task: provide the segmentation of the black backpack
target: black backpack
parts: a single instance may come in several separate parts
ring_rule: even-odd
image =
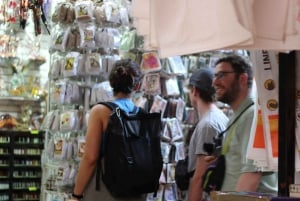
[[[161,174],[163,164],[160,141],[162,129],[160,113],[147,113],[140,107],[138,114],[127,114],[115,104],[111,102],[100,102],[105,106],[109,107],[112,111],[108,125],[102,139],[101,152],[97,169],[97,178],[96,189],[100,190],[99,181],[99,177],[101,172],[102,181],[113,196],[118,197],[131,197],[140,195],[145,193],[156,192],[159,186],[159,178]]]

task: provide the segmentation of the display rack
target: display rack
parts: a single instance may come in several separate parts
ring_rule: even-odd
[[[5,130],[0,130],[0,159],[0,200],[8,200],[12,201],[17,200],[19,201],[24,200],[39,200],[40,195],[41,171],[41,152],[44,146],[44,133],[37,131],[27,131]]]

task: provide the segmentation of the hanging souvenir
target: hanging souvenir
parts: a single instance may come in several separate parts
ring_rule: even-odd
[[[51,36],[51,43],[52,41],[51,48],[55,49],[53,50],[58,50],[64,52],[66,48],[67,38],[68,40],[68,35],[70,31],[70,27],[64,28],[59,26],[55,26],[53,29],[53,32]]]
[[[65,132],[70,131],[74,131],[78,129],[78,120],[77,111],[75,110],[69,110],[61,113],[60,118],[60,131]]]
[[[184,114],[185,110],[186,103],[185,102],[182,98],[178,98],[180,99],[177,99],[176,109],[176,113],[175,117],[180,121],[184,120],[183,119]]]
[[[125,31],[124,31],[121,37],[120,46],[120,50],[126,52],[130,51],[130,50],[135,48],[136,31],[137,30],[127,30]]]
[[[157,53],[158,52],[145,52],[147,53],[143,53],[142,58],[141,65],[141,70],[146,73],[151,72],[157,71],[161,70],[161,65],[159,57]]]
[[[97,47],[100,47],[106,50],[113,49],[114,47],[114,37],[109,29],[105,28],[100,28],[102,29],[98,29],[95,34],[95,43]]]
[[[77,139],[77,143],[78,141],[77,146],[78,146],[76,156],[78,160],[81,160],[83,156],[85,150],[86,144],[85,136],[78,136]]]
[[[179,96],[180,94],[178,83],[177,77],[176,76],[172,76],[172,77],[166,80],[165,83],[166,94],[163,95],[167,96]]]
[[[77,20],[80,21],[89,21],[91,20],[93,16],[92,5],[92,1],[76,1],[75,6],[75,15]]]
[[[77,74],[78,62],[80,53],[78,52],[69,52],[66,56],[65,58],[63,71],[63,76],[65,77],[69,77],[76,76]]]
[[[176,148],[175,159],[176,162],[180,160],[186,159],[185,158],[185,144],[182,142],[175,142],[174,144]]]
[[[82,48],[86,48],[91,49],[95,47],[95,25],[91,23],[84,23],[79,24],[80,40],[81,38],[80,46],[78,47]]]
[[[102,59],[100,54],[95,52],[96,53],[92,53],[86,54],[86,60],[85,64],[86,70],[86,74],[90,75],[99,76],[102,71]]]
[[[157,95],[155,97],[154,95],[154,100],[150,110],[150,113],[156,112],[160,112],[163,118],[163,114],[164,115],[167,104],[167,100],[163,99],[161,96]]]
[[[66,83],[62,81],[60,82],[58,82],[54,84],[50,87],[50,93],[52,98],[52,102],[54,103],[63,104],[65,99],[66,87]]]
[[[160,77],[159,73],[147,73],[149,74],[145,74],[143,78],[142,83],[141,89],[145,94],[150,95],[156,95],[161,94],[161,90]]]
[[[180,56],[176,56],[172,57],[168,57],[168,61],[172,71],[172,73],[179,75],[184,75],[186,78],[187,74],[187,70],[185,66],[184,67],[183,62]]]

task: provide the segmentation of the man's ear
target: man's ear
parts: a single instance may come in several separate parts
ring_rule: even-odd
[[[241,73],[239,77],[240,81],[241,82],[243,86],[248,86],[248,74],[246,73]]]
[[[192,87],[191,91],[192,89],[192,95],[195,96],[200,96],[198,95],[199,93],[199,92],[197,88],[196,87]]]

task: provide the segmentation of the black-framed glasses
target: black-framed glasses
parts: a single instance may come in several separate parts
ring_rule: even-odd
[[[237,72],[234,71],[219,71],[219,72],[214,74],[214,79],[222,79],[226,74],[235,73]]]

